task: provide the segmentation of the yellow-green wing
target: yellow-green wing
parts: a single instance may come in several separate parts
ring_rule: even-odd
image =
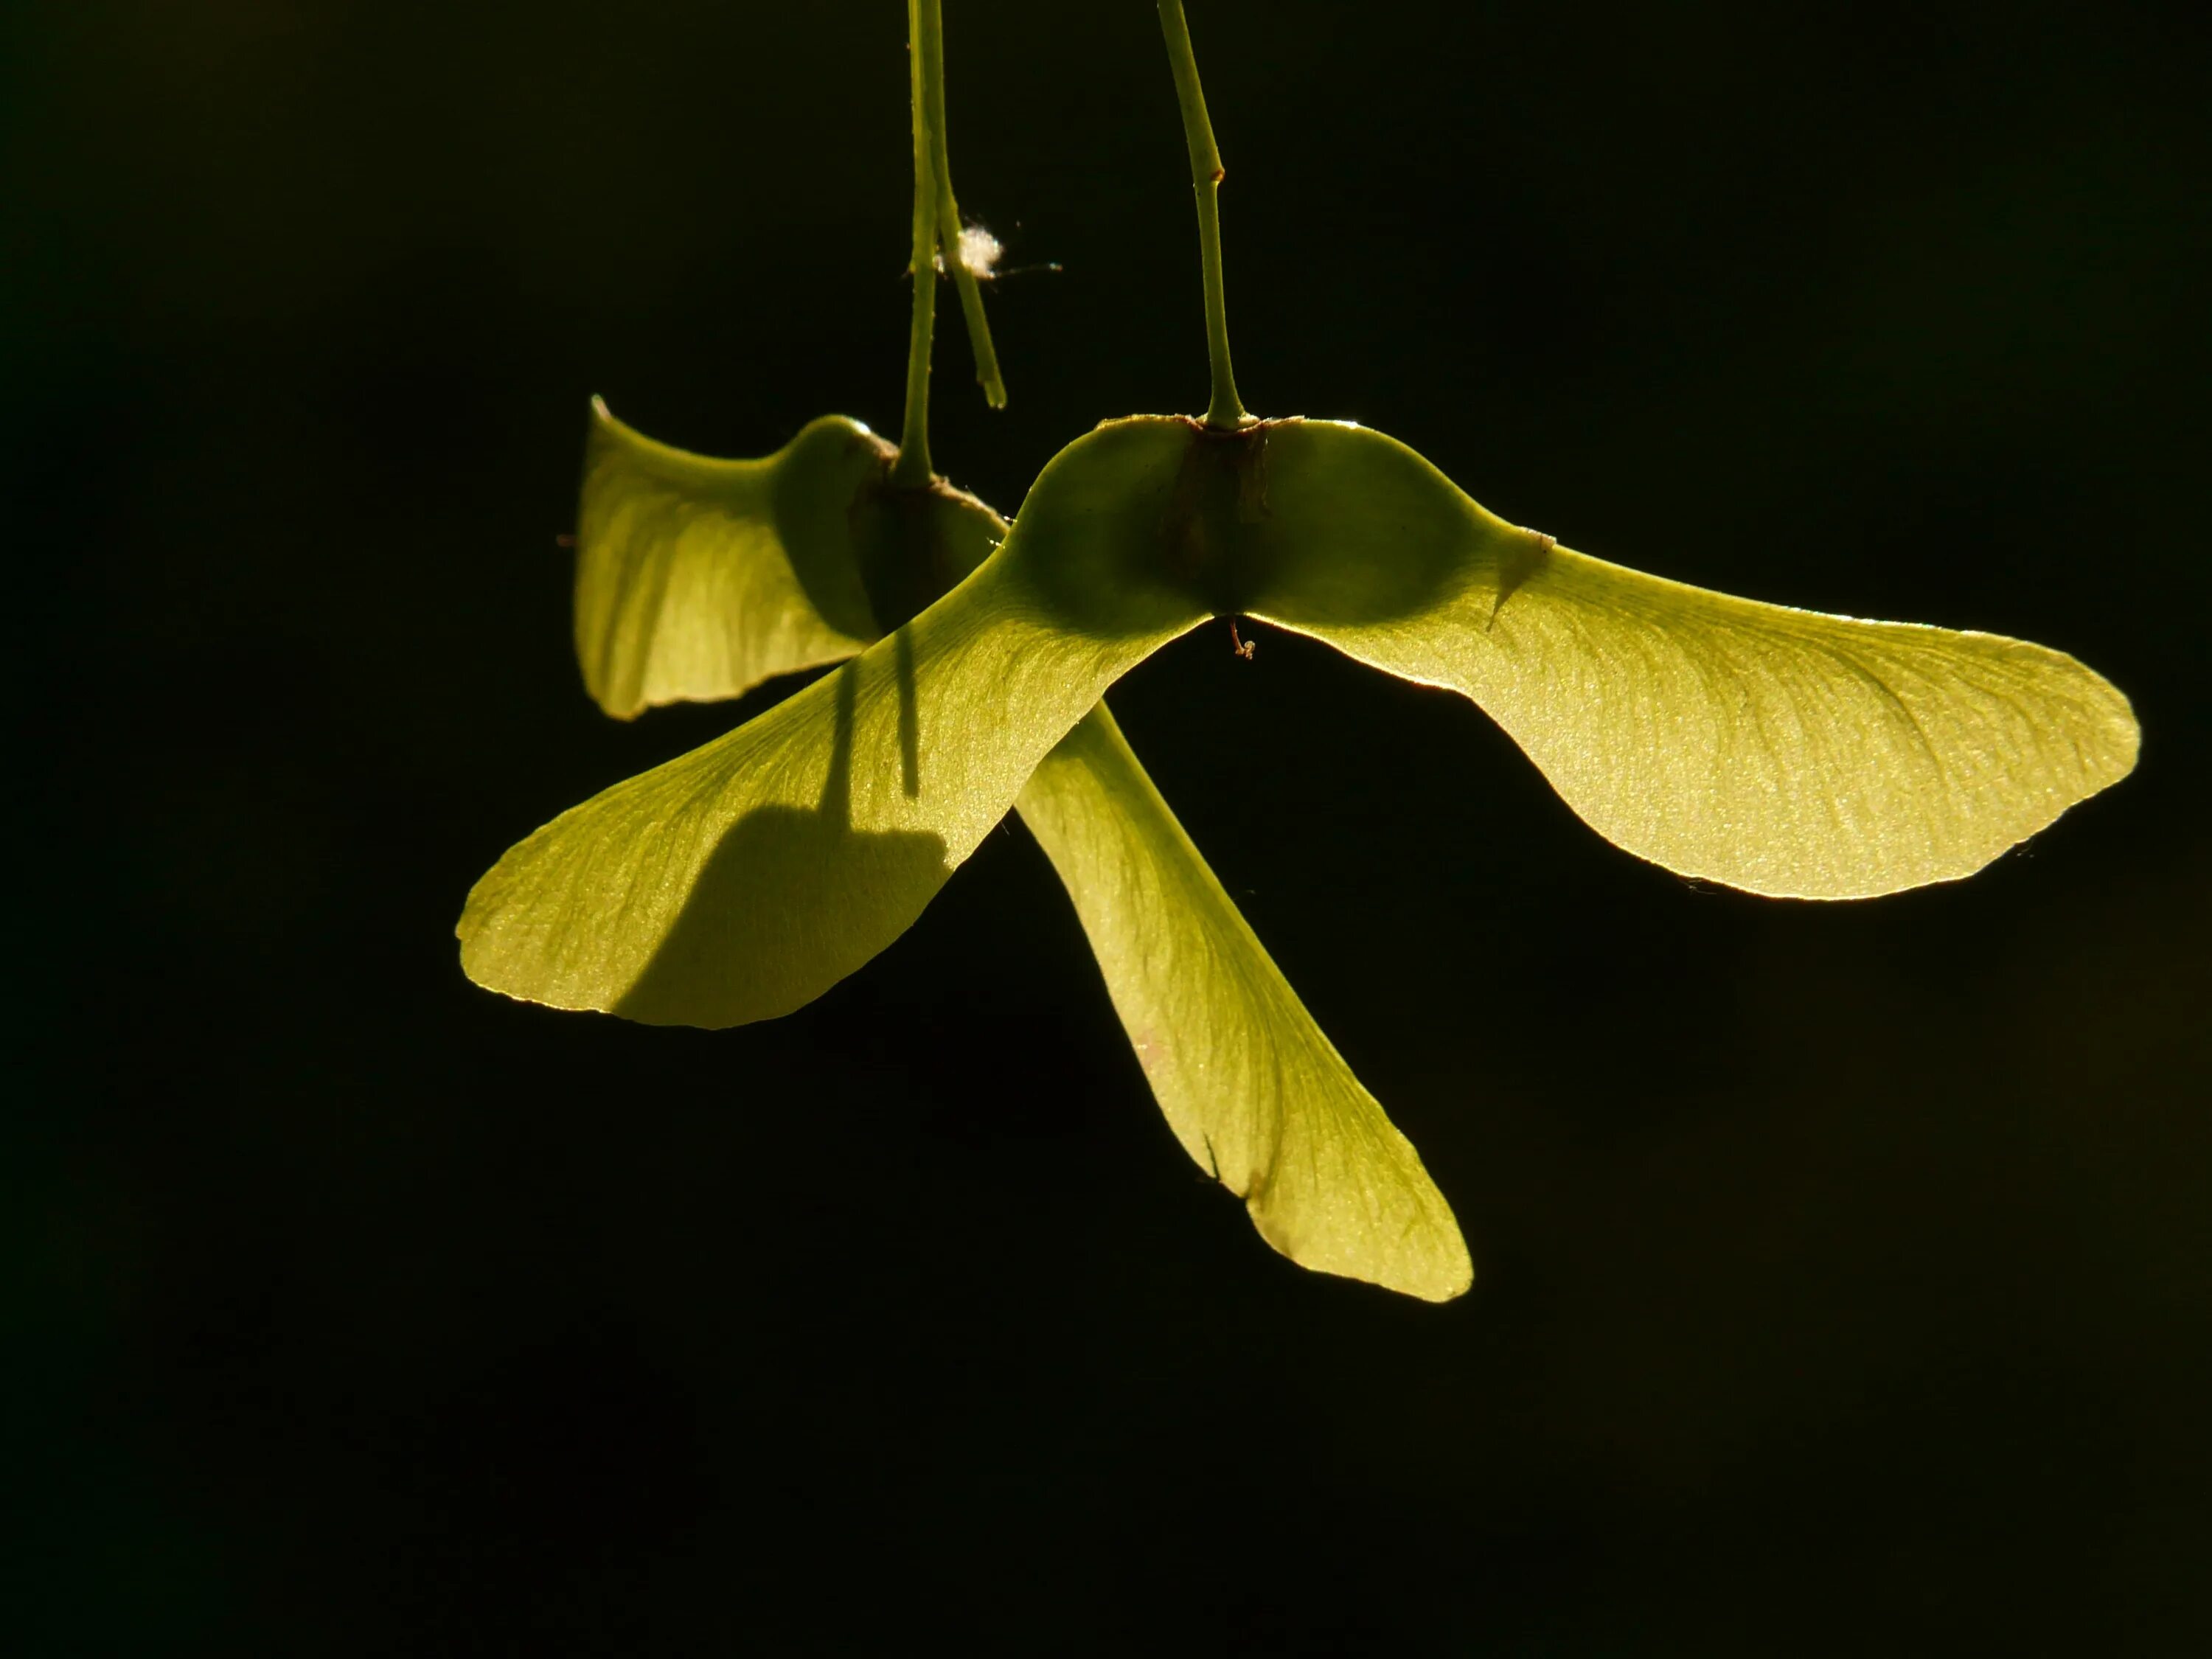
[[[458,928],[465,971],[486,988],[557,1007],[603,1009],[649,1023],[725,1026],[777,1016],[806,1003],[894,940],[1013,803],[1038,763],[1123,672],[1203,617],[1202,609],[1164,586],[1099,591],[1081,580],[1131,534],[1124,500],[1152,501],[1172,480],[1176,453],[1152,434],[1102,432],[1078,441],[1047,467],[1005,547],[959,586],[862,655],[722,738],[613,788],[563,815],[509,851],[471,893]]]
[[[1193,1159],[1244,1200],[1255,1225],[1270,1245],[1304,1267],[1355,1278],[1435,1302],[1462,1295],[1472,1283],[1470,1260],[1451,1212],[1417,1156],[1316,1024],[1146,776],[1103,703],[1050,751],[1017,803],[1073,900],[1118,1013],[1171,1129]]]
[[[760,460],[711,459],[659,443],[625,426],[593,399],[580,514],[574,614],[575,645],[590,694],[609,714],[626,719],[659,703],[732,697],[771,677],[854,656],[878,633],[866,594],[848,506],[886,467],[890,448],[854,421],[833,416],[812,422],[776,454]]]
[[[1249,609],[1403,678],[1462,691],[1499,721],[1586,823],[1629,852],[1681,873],[1772,896],[1843,900],[1966,876],[2132,769],[2139,736],[2128,700],[2106,680],[2062,652],[1992,635],[1824,615],[1702,591],[1576,553],[1488,514],[1413,452],[1376,433],[1311,422],[1269,432],[1265,467],[1274,580]]]

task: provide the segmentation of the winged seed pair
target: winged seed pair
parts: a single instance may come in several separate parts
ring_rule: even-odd
[[[843,665],[702,749],[609,788],[520,842],[473,889],[457,930],[469,976],[512,997],[659,1024],[732,1027],[797,1009],[891,944],[1011,808],[1036,836],[1068,891],[1158,1103],[1185,1151],[1243,1199],[1261,1237],[1300,1265],[1440,1301],[1466,1291],[1472,1267],[1452,1213],[1409,1146],[1322,1035],[1154,788],[1103,701],[1121,676],[1207,618],[1264,622],[1318,639],[1388,674],[1465,694],[1506,730],[1580,817],[1616,845],[1677,873],[1771,896],[1856,899],[1966,876],[2132,769],[2139,735],[2126,697],[2070,656],[1997,635],[1820,615],[1704,591],[1604,562],[1496,519],[1405,445],[1349,422],[1255,419],[1237,401],[1229,351],[1216,193],[1222,176],[1180,0],[1158,1],[1186,128],[1200,225],[1212,393],[1206,416],[1129,416],[1078,438],[1046,465],[1011,526],[931,468],[926,418],[936,282],[915,277],[904,428],[896,447],[843,416],[819,418],[764,460],[714,460],[653,442],[592,405],[578,541],[574,639],[588,690],[617,719],[672,701],[728,699],[775,675]],[[950,181],[939,0],[910,0],[916,274],[950,266],[989,401],[1005,395]]]

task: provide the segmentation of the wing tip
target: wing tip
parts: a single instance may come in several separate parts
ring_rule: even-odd
[[[1322,1240],[1293,1232],[1249,1196],[1245,1205],[1255,1230],[1272,1249],[1303,1270],[1358,1281],[1432,1304],[1447,1304],[1468,1294],[1474,1280],[1474,1265],[1460,1230],[1441,1197],[1431,1189],[1428,1198],[1443,1214],[1421,1213],[1388,1245],[1382,1228],[1366,1229],[1358,1237]]]

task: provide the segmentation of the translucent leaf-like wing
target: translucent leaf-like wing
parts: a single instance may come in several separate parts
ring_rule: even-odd
[[[1152,440],[1097,434],[1070,447],[1046,469],[1006,547],[957,588],[852,662],[718,741],[603,793],[516,845],[472,890],[458,928],[465,969],[486,988],[557,1007],[603,1009],[649,1023],[728,1026],[789,1012],[851,972],[896,939],[1010,807],[1039,762],[1121,673],[1202,617],[1202,609],[1164,587],[1102,592],[1087,578],[1131,532],[1117,507],[1129,483],[1159,469],[1164,453]]]
[[[1966,876],[2132,769],[2139,734],[2126,697],[2065,653],[1990,635],[1822,615],[1711,592],[1612,565],[1496,520],[1403,445],[1357,428],[1311,422],[1269,433],[1265,471],[1276,576],[1252,613],[1322,639],[1387,672],[1463,692],[1499,721],[1583,820],[1626,850],[1680,873],[1772,896],[1840,899],[1872,896]]]
[[[1415,1153],[1322,1033],[1151,783],[1103,704],[1062,740],[1031,778],[1018,805],[1073,897],[1119,1015],[1170,1127],[1191,1158],[1245,1201],[1255,1227],[1272,1247],[1304,1267],[1363,1279],[1435,1302],[1462,1295],[1472,1281],[1469,1258],[1450,1211]]]
[[[832,416],[812,422],[776,454],[760,460],[713,459],[653,441],[617,420],[594,399],[580,514],[574,615],[575,644],[589,692],[608,714],[625,719],[663,702],[732,697],[771,677],[854,656],[878,634],[866,592],[851,507],[862,491],[883,475],[891,450],[854,421]]]

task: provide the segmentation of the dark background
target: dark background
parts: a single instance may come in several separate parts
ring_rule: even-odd
[[[1164,1132],[1050,869],[1017,826],[994,836],[895,950],[795,1017],[720,1035],[650,1030],[503,1002],[462,980],[450,928],[475,876],[544,817],[763,704],[602,720],[568,659],[566,555],[586,395],[687,447],[757,455],[824,410],[897,429],[908,188],[902,19],[896,5],[47,0],[7,12],[1,222],[17,744],[32,779],[16,889],[20,1100],[9,1114],[11,1504],[30,1518],[14,1651],[332,1654],[901,1650],[932,1637],[989,1650],[1512,1655],[2194,1654],[2212,1644],[2212,1252],[2204,754],[2205,39],[2180,6],[1191,4],[1220,145],[1236,362],[1253,409],[1362,419],[1413,444],[1496,511],[1622,562],[1775,600],[2014,633],[2075,652],[2131,693],[2146,732],[2138,775],[1969,883],[1856,906],[1778,904],[1686,885],[1588,833],[1477,711],[1271,633],[1249,666],[1208,627],[1144,667],[1113,698],[1137,749],[1318,1018],[1425,1155],[1477,1257],[1474,1292],[1443,1310],[1302,1273],[1270,1254]],[[952,154],[963,201],[1030,264],[992,296],[1013,407],[983,410],[957,326],[939,337],[937,462],[1009,512],[1046,458],[1103,416],[1203,404],[1203,335],[1182,139],[1151,6],[949,3]]]

